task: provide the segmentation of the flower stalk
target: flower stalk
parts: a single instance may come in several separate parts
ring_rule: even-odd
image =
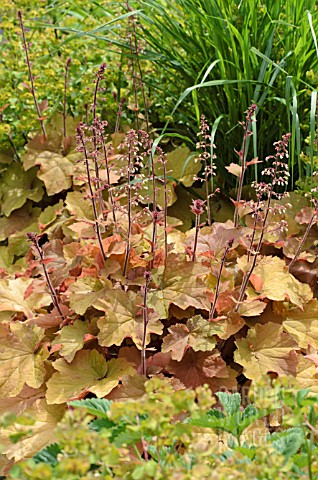
[[[246,113],[245,123],[240,122],[244,129],[243,142],[243,146],[241,150],[235,152],[238,154],[241,166],[241,173],[239,178],[239,182],[237,194],[235,210],[234,217],[234,227],[238,226],[239,220],[238,207],[241,201],[242,190],[244,181],[245,174],[247,166],[246,162],[247,148],[247,139],[253,134],[250,128],[253,120],[253,116],[256,110],[257,106],[256,104],[252,104],[245,113]]]
[[[101,253],[104,261],[106,261],[106,256],[103,245],[102,240],[100,225],[97,207],[96,200],[96,194],[93,188],[93,182],[90,171],[89,164],[89,160],[88,153],[86,147],[86,140],[84,134],[84,124],[80,123],[77,128],[77,134],[76,136],[78,144],[78,151],[81,151],[84,155],[84,161],[86,169],[87,177],[89,192],[90,192],[89,196],[92,205],[94,217],[94,226],[98,241]]]
[[[143,318],[143,334],[142,338],[141,359],[141,371],[142,375],[146,376],[147,374],[146,359],[146,344],[148,320],[148,319],[147,296],[149,287],[149,284],[151,280],[151,273],[148,271],[144,272],[145,284],[143,288],[143,302],[142,306]]]
[[[196,252],[200,227],[200,217],[203,213],[204,211],[203,206],[205,202],[199,199],[192,201],[191,211],[194,213],[196,218],[195,223],[195,233],[193,249],[192,256],[193,263],[196,259]]]
[[[23,47],[25,52],[26,62],[28,70],[29,78],[31,86],[30,90],[33,98],[34,104],[36,109],[42,132],[45,138],[47,137],[46,129],[45,128],[39,103],[38,102],[35,91],[34,78],[33,73],[32,75],[31,65],[29,57],[29,52],[28,45],[26,40],[25,29],[23,19],[22,11],[20,9],[18,12],[18,17],[20,25],[23,42]]]
[[[287,185],[289,177],[288,166],[285,162],[281,162],[284,158],[288,158],[288,144],[291,134],[287,133],[282,138],[282,140],[274,143],[276,154],[273,156],[267,156],[266,161],[273,159],[273,165],[263,170],[262,175],[268,176],[272,179],[268,183],[264,182],[253,184],[256,189],[258,198],[258,211],[259,209],[260,205],[264,205],[263,218],[258,212],[254,212],[254,215],[259,215],[256,220],[254,216],[254,231],[251,239],[250,248],[248,254],[248,261],[253,256],[252,262],[247,272],[245,272],[241,286],[237,305],[234,311],[238,312],[240,304],[244,299],[249,280],[256,266],[263,242],[264,236],[267,230],[269,213],[274,213],[275,209],[271,204],[274,197],[281,199],[287,194],[283,193],[279,193],[275,192],[275,187],[279,186],[283,187]],[[253,244],[255,235],[256,223],[259,218],[261,222],[260,234],[255,251],[253,249]],[[260,199],[262,195],[267,195],[267,200],[262,204]],[[278,205],[277,209],[282,210]]]
[[[212,321],[214,317],[216,306],[219,296],[220,285],[222,272],[225,264],[227,254],[232,247],[233,246],[234,238],[230,238],[225,248],[222,256],[220,268],[218,273],[217,282],[215,290],[214,299],[211,305],[211,307],[209,313],[209,321]]]
[[[39,256],[40,262],[42,266],[47,286],[49,290],[51,297],[53,305],[57,310],[63,321],[66,319],[62,312],[61,308],[59,303],[58,296],[53,286],[46,266],[45,261],[44,252],[39,244],[37,235],[32,232],[27,233],[27,237],[31,242],[35,248]]]

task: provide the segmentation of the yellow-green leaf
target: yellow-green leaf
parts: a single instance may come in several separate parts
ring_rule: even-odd
[[[4,448],[2,451],[9,459],[13,459],[17,462],[24,459],[32,456],[41,450],[48,444],[56,441],[55,434],[56,425],[62,418],[65,412],[65,406],[57,405],[52,406],[48,405],[44,399],[40,399],[35,401],[34,405],[25,411],[23,415],[28,415],[33,420],[32,425],[26,427],[18,424],[5,428],[1,429],[1,436],[0,441]],[[25,431],[28,432],[21,440],[14,444],[9,440],[9,436]]]
[[[243,371],[245,376],[250,379],[257,380],[269,372],[275,372],[281,375],[295,374],[297,365],[297,355],[294,349],[299,349],[296,343],[289,334],[283,332],[283,327],[277,323],[269,323],[264,325],[256,324],[254,328],[250,329],[246,338],[243,338],[236,341],[237,349],[234,355],[235,362],[244,367]]]
[[[44,289],[35,291],[25,299],[24,297],[27,287],[31,284],[33,280],[32,278],[19,277],[15,279],[0,279],[0,311],[23,312],[28,317],[33,317],[32,309],[35,309],[50,305],[52,301],[50,295],[43,290]]]
[[[56,153],[48,151],[42,151],[37,157],[36,164],[40,166],[40,170],[37,176],[44,182],[48,195],[53,195],[69,188],[72,186],[72,177],[74,166],[73,162],[68,159],[68,158]]]
[[[283,323],[284,329],[293,337],[300,347],[306,349],[311,346],[317,350],[318,348],[318,299],[313,299],[312,301],[305,305],[303,309],[298,309],[300,308],[290,310],[287,315],[287,319]]]
[[[61,344],[61,348],[59,351],[60,355],[64,357],[68,362],[72,362],[75,356],[76,352],[82,349],[84,345],[84,336],[88,333],[89,329],[89,322],[87,321],[75,320],[74,324],[65,326],[62,329],[54,342],[52,342],[52,345],[56,345]]]
[[[104,284],[96,277],[83,277],[85,278],[80,278],[74,283],[69,287],[70,296],[69,298],[70,306],[78,315],[83,315],[90,306],[92,306],[97,299],[104,296],[105,292]],[[111,284],[107,279],[107,287],[110,288]]]
[[[0,369],[1,373],[0,380],[0,398],[16,396],[20,392],[25,384],[33,388],[39,388],[43,383],[45,376],[45,367],[44,362],[48,356],[48,350],[39,346],[44,336],[44,330],[38,326],[32,325],[28,325],[22,322],[15,322],[10,325],[10,329],[8,325],[0,325]]]
[[[94,350],[93,351],[83,350],[76,354],[73,362],[69,363],[63,359],[56,360],[53,365],[57,372],[51,377],[47,383],[48,388],[46,396],[48,404],[63,403],[89,392],[93,393],[99,398],[101,398],[109,393],[112,389],[116,387],[123,375],[133,374],[135,370],[125,359],[113,359],[107,362],[103,355]]]
[[[141,348],[144,329],[142,311],[142,296],[131,291],[126,292],[120,289],[115,289],[106,291],[104,298],[100,298],[93,304],[95,308],[106,312],[106,316],[99,319],[97,324],[100,330],[98,337],[101,345],[105,346],[120,345],[124,339],[128,337],[132,339],[137,347]],[[148,310],[148,319],[146,341],[147,345],[150,340],[150,333],[155,333],[159,335],[162,334],[163,326],[154,312]]]
[[[272,300],[279,301],[283,301],[287,299],[292,303],[298,306],[301,306],[312,299],[313,295],[310,286],[299,281],[295,277],[289,273],[284,261],[280,258],[267,256],[266,258],[262,258],[256,266],[250,279],[255,291],[258,296]],[[242,257],[238,262],[239,266],[243,271],[246,264],[246,257]]]
[[[37,177],[37,168],[32,168],[26,173],[21,163],[13,163],[6,170],[1,179],[0,190],[1,210],[4,215],[8,217],[13,211],[18,209],[24,205],[28,199],[38,202],[42,199],[44,192],[42,184]]]

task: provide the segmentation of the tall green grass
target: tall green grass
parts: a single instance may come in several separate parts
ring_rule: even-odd
[[[155,65],[161,77],[154,74],[153,87],[157,89],[163,117],[170,114],[173,120],[181,118],[194,137],[199,123],[199,117],[203,112],[214,128],[218,167],[229,188],[235,184],[235,179],[227,173],[225,165],[238,159],[233,149],[241,149],[242,131],[238,124],[244,117],[244,112],[253,101],[258,105],[248,155],[262,159],[273,150],[272,144],[289,130],[292,134],[290,153],[291,187],[295,186],[295,181],[316,169],[314,162],[315,152],[317,84],[307,79],[307,71],[317,72],[318,62],[318,49],[316,37],[318,30],[318,6],[316,0],[292,0],[285,2],[278,0],[130,0],[129,4],[135,11],[139,18],[142,31],[141,36],[147,43],[145,50],[139,56]],[[123,53],[129,56],[130,52],[120,32],[125,29],[126,15],[126,2],[122,2],[123,15],[118,16],[118,2],[92,2],[94,6],[84,1],[80,9],[76,3],[66,9],[64,0],[52,5],[60,12],[64,7],[65,14],[79,17],[79,26],[69,31],[68,42],[83,36],[93,37],[98,42],[104,42],[106,49],[121,49]],[[301,162],[301,153],[309,136],[311,164],[306,166]],[[97,27],[92,31],[85,26],[85,18],[94,16]],[[254,179],[258,175],[257,164],[248,171],[247,181]],[[158,85],[158,78],[166,77],[163,85]],[[116,24],[111,20],[112,10],[117,18]],[[171,98],[175,98],[175,106],[171,108]],[[61,29],[67,33],[65,22]],[[166,101],[169,97],[169,109]]]
[[[212,124],[223,114],[216,137],[219,161],[227,163],[235,158],[234,148],[240,149],[242,131],[237,125],[249,105],[253,102],[258,104],[257,121],[249,154],[263,158],[272,151],[272,143],[289,130],[292,134],[290,162],[293,185],[297,178],[309,173],[313,166],[307,172],[301,163],[300,156],[304,140],[310,134],[312,152],[313,148],[313,107],[317,85],[309,85],[306,75],[309,70],[317,71],[318,62],[316,36],[318,29],[318,6],[315,0],[293,0],[286,2],[275,0],[141,0],[133,4],[141,10],[140,17],[144,37],[149,45],[143,57],[153,60],[159,68],[165,68],[171,76],[171,90],[187,91],[182,96],[192,95],[192,106],[182,101],[176,107],[185,110],[192,128],[199,122],[200,113],[204,113]],[[251,170],[252,175],[256,175],[256,170]],[[191,92],[185,90],[194,87]]]

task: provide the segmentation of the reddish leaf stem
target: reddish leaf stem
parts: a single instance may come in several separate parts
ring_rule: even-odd
[[[203,206],[205,202],[199,199],[192,201],[191,211],[194,213],[196,218],[195,223],[195,233],[193,249],[192,257],[192,261],[194,262],[196,258],[196,252],[200,227],[200,217],[204,211]]]
[[[141,358],[141,371],[142,375],[146,376],[147,374],[146,359],[146,341],[147,333],[148,319],[147,296],[148,292],[149,284],[151,280],[151,274],[148,270],[144,273],[145,281],[145,285],[143,288],[143,303],[142,307],[143,317],[143,335],[142,339]]]
[[[88,183],[90,194],[90,198],[92,205],[95,223],[95,229],[97,236],[100,248],[101,253],[104,261],[106,261],[106,256],[103,245],[98,216],[95,194],[93,190],[91,174],[90,174],[88,154],[86,148],[83,130],[83,124],[80,124],[77,128],[77,137],[81,144],[81,150],[84,154],[84,160],[86,168]]]
[[[43,251],[39,244],[36,234],[29,232],[31,233],[27,233],[27,237],[32,243],[36,249],[40,259],[40,263],[41,263],[46,281],[47,286],[49,290],[54,307],[56,308],[60,315],[63,321],[66,317],[63,314],[60,306],[57,294],[52,284],[46,265],[45,266],[44,260],[45,260]]]
[[[306,230],[299,244],[295,254],[292,260],[288,266],[289,271],[290,269],[294,264],[297,260],[302,250],[304,244],[315,221],[318,214],[318,212],[315,210],[314,210],[310,219],[310,221],[307,226]]]
[[[244,125],[243,148],[238,153],[241,164],[241,172],[239,180],[234,217],[234,225],[235,227],[239,224],[238,206],[241,200],[242,191],[244,179],[246,168],[247,141],[247,140],[252,134],[250,128],[252,121],[253,114],[254,114],[257,107],[256,104],[252,104],[246,112],[246,117]]]
[[[218,274],[217,281],[214,298],[213,302],[210,309],[209,316],[209,321],[212,321],[213,319],[216,307],[217,301],[219,297],[219,293],[221,278],[222,273],[225,263],[227,254],[233,245],[234,240],[232,237],[228,242],[224,250],[224,252],[222,256],[220,268]]]

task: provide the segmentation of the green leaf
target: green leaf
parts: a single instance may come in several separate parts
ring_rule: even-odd
[[[91,399],[75,400],[67,403],[71,406],[74,407],[84,408],[88,413],[100,418],[104,419],[108,419],[108,413],[113,402],[106,399],[93,398]]]
[[[42,199],[44,192],[42,184],[37,177],[37,169],[33,168],[26,172],[25,172],[21,163],[13,163],[5,172],[1,180],[0,187],[1,210],[4,215],[8,217],[13,211],[18,209],[24,205],[28,199],[38,202]]]
[[[236,413],[240,411],[241,399],[241,397],[239,393],[235,393],[231,394],[224,392],[217,392],[216,394],[219,399],[220,402],[223,407],[225,412],[229,415],[235,414]]]
[[[33,458],[36,463],[43,463],[55,466],[58,464],[58,458],[57,460],[58,454],[62,451],[57,443],[54,443],[39,451]]]
[[[303,433],[301,429],[291,428],[280,433],[271,435],[270,438],[273,447],[281,453],[288,459],[298,452],[304,441]]]

